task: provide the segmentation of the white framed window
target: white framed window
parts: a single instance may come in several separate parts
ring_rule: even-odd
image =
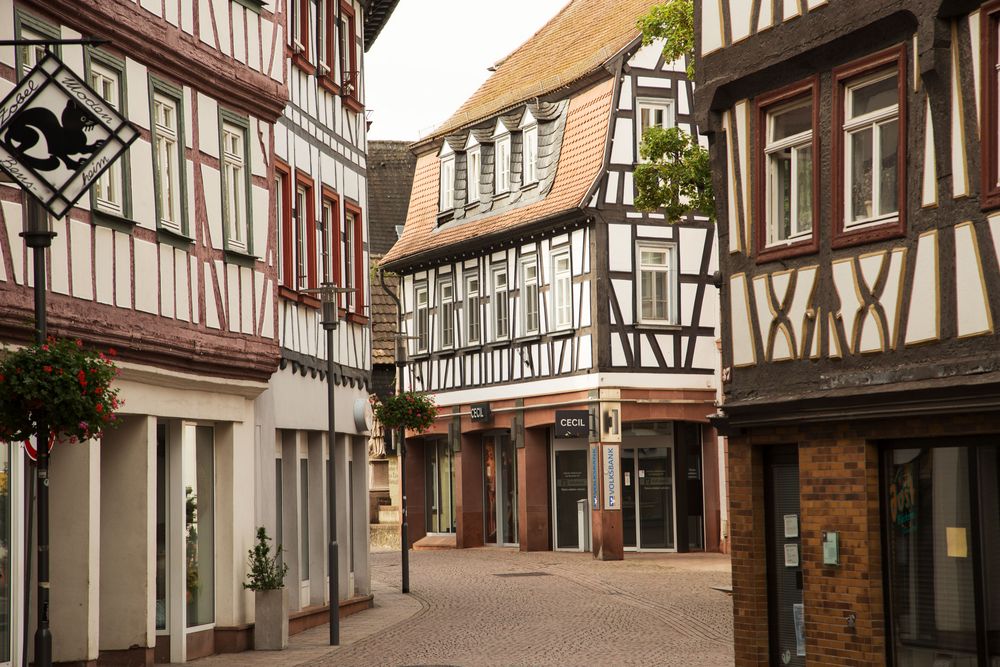
[[[479,146],[467,150],[467,204],[474,204],[480,202],[481,192],[480,186],[481,176],[481,150]]]
[[[156,201],[159,226],[180,233],[184,233],[182,202],[183,145],[179,128],[179,100],[157,91],[153,95],[153,136],[156,183]]]
[[[294,217],[294,227],[293,266],[295,266],[295,283],[296,289],[303,289],[309,287],[308,262],[308,222],[312,190],[299,182],[296,186],[296,195]]]
[[[119,216],[125,216],[124,198],[125,188],[123,165],[124,156],[114,162],[93,184],[94,207]],[[108,105],[117,111],[122,112],[121,100],[122,80],[120,72],[92,58],[89,62],[89,82],[92,88],[107,101]]]
[[[555,330],[567,329],[572,326],[572,309],[573,305],[572,292],[572,277],[570,252],[562,251],[552,256],[553,326]]]
[[[439,204],[441,212],[452,210],[454,206],[455,166],[455,162],[454,155],[441,160],[440,169],[440,199]]]
[[[638,99],[636,104],[638,121],[637,128],[637,148],[636,155],[639,156],[638,148],[641,144],[645,133],[650,127],[657,127],[665,129],[675,125],[673,101],[669,100],[655,99]]]
[[[848,84],[845,89],[843,116],[844,176],[844,230],[887,222],[899,216],[899,71],[893,67]]]
[[[672,325],[677,323],[677,306],[676,302],[677,286],[676,261],[676,246],[672,244],[650,243],[641,243],[637,246],[639,281],[639,323],[649,324]]]
[[[538,182],[537,167],[538,145],[538,129],[536,124],[525,128],[523,131],[523,150],[522,155],[523,169],[522,173],[523,175],[522,184],[526,186]]]
[[[439,289],[439,314],[440,342],[442,348],[450,348],[454,347],[455,341],[455,311],[454,282],[449,278],[440,280]]]
[[[522,334],[527,335],[539,333],[539,302],[538,265],[536,256],[532,255],[521,260],[521,288],[520,292],[522,305]]]
[[[494,194],[498,195],[509,192],[510,188],[511,144],[510,135],[506,134],[496,139],[495,144],[495,163],[494,167],[495,173],[494,185],[495,187]]]
[[[246,161],[247,129],[230,122],[223,122],[221,131],[222,145],[223,211],[223,222],[228,246],[245,252],[249,250],[248,177]]]
[[[509,287],[507,266],[493,266],[492,273],[493,293],[491,298],[493,321],[494,340],[502,340],[508,338],[510,334],[509,327]]]
[[[415,296],[414,322],[416,341],[416,350],[418,353],[427,352],[429,347],[429,329],[428,331],[429,317],[428,290],[426,285],[420,285],[415,288]]]
[[[464,313],[465,317],[465,341],[467,345],[478,344],[481,340],[480,283],[479,273],[465,275]]]
[[[811,235],[813,227],[813,107],[811,99],[798,100],[766,112],[765,168],[766,172],[766,246],[781,245]]]
[[[356,213],[345,208],[344,221],[344,253],[343,257],[344,275],[343,287],[355,290],[359,288],[356,277],[357,265],[358,242],[357,235],[357,222]],[[354,291],[350,291],[345,294],[348,309],[354,311],[358,299],[362,297]]]

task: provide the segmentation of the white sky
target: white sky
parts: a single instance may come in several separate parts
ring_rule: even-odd
[[[489,75],[487,68],[518,47],[567,4],[567,0],[401,0],[365,60],[366,106],[373,111],[369,139],[390,139],[415,141],[446,120],[479,86]]]

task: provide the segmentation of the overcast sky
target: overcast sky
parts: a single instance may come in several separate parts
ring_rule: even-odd
[[[488,76],[487,68],[514,50],[558,12],[569,0],[450,0],[400,0],[396,9],[365,59],[366,105],[373,112],[369,139],[416,140],[446,120],[478,87]]]

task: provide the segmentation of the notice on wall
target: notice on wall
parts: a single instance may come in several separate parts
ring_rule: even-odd
[[[946,527],[946,533],[947,555],[952,558],[968,558],[968,553],[967,530],[963,527]]]
[[[796,656],[806,656],[806,647],[804,625],[804,603],[793,604],[793,617],[796,639]]]
[[[797,543],[789,543],[784,545],[784,563],[786,567],[799,567],[799,548]]]
[[[784,538],[797,538],[799,535],[798,514],[789,514],[784,516]]]
[[[602,457],[604,492],[604,510],[621,510],[621,506],[619,482],[620,454],[620,446],[604,444],[602,448]]]
[[[624,486],[627,487],[631,486],[631,476],[630,472],[626,471],[623,476],[624,476]]]

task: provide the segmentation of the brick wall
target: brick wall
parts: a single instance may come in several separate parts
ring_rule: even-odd
[[[886,634],[881,537],[878,440],[939,437],[945,446],[949,437],[1000,433],[1000,415],[978,413],[889,420],[815,424],[794,428],[754,428],[729,438],[728,453],[736,666],[768,665],[768,624],[763,455],[767,445],[798,444],[800,484],[800,533],[807,643],[807,665],[881,665],[885,663]],[[822,531],[840,532],[840,567],[822,566]],[[852,612],[856,615],[855,627],[849,628],[845,618]]]

